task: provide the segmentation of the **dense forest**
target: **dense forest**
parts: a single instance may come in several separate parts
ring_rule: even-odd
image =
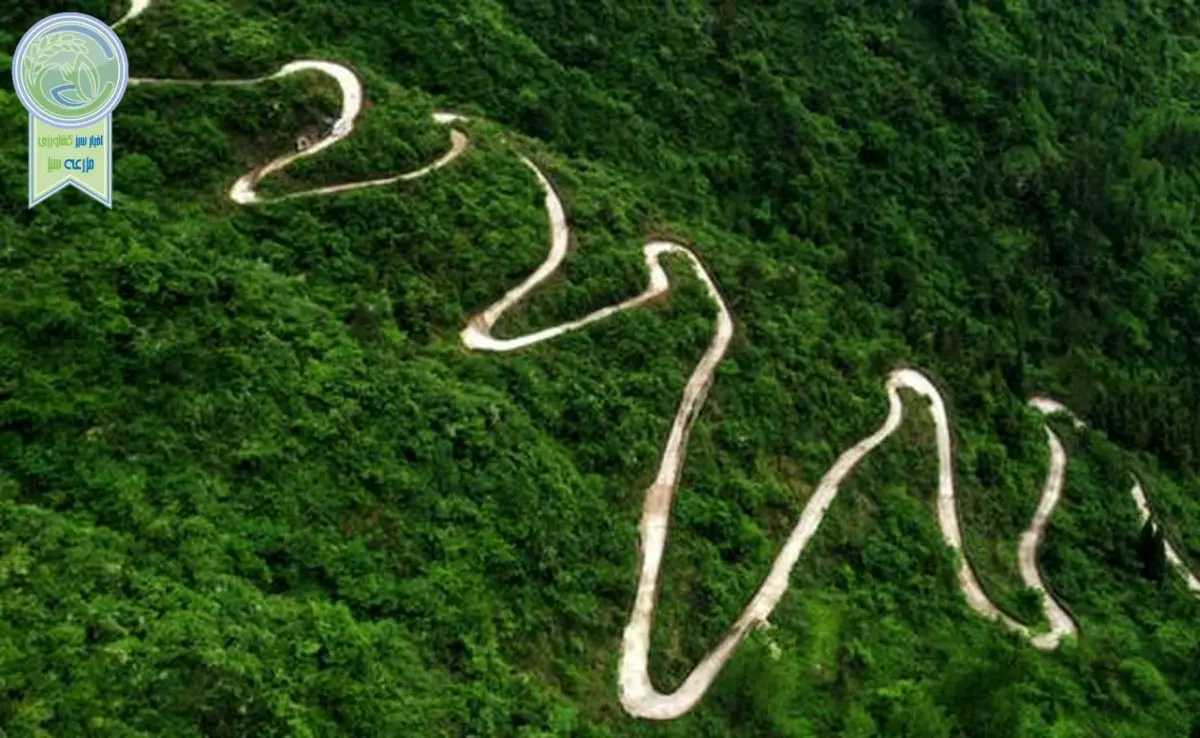
[[[1184,1],[828,0],[679,2],[162,0],[120,30],[134,76],[201,80],[267,76],[292,59],[336,59],[362,76],[368,104],[352,137],[262,183],[271,194],[413,170],[446,150],[446,130],[429,120],[435,108],[470,114],[471,151],[435,175],[385,188],[243,208],[225,197],[231,183],[334,113],[339,95],[328,79],[306,73],[249,87],[131,86],[114,116],[114,208],[69,191],[27,210],[27,118],[8,77],[17,40],[40,17],[68,9],[115,21],[125,0],[0,0],[0,605],[0,726],[7,736],[933,736],[1200,736],[1200,602],[1157,554],[1165,537],[1191,563],[1200,556],[1200,240],[1192,206],[1200,197],[1200,6]],[[989,594],[1007,611],[1037,623],[1040,602],[1018,576],[1017,541],[1035,508],[1048,463],[1043,416],[1025,404],[1034,392],[1056,396],[1088,422],[1049,421],[1070,455],[1066,486],[1039,557],[1048,584],[1081,625],[1079,637],[1048,653],[967,608],[933,512],[937,470],[932,424],[917,412],[845,484],[766,630],[752,635],[694,713],[665,724],[631,719],[617,700],[615,668],[637,577],[638,514],[681,390],[711,334],[714,307],[687,268],[673,263],[670,298],[516,354],[470,353],[457,339],[466,320],[537,268],[548,244],[542,193],[514,149],[546,169],[567,206],[574,242],[564,270],[497,331],[512,336],[578,317],[644,289],[643,240],[663,233],[691,244],[716,279],[736,319],[736,336],[694,430],[674,514],[650,662],[659,688],[670,691],[717,641],[757,587],[816,484],[841,451],[876,429],[888,410],[882,379],[897,365],[921,366],[949,397],[965,548]],[[1159,526],[1143,526],[1129,494],[1132,473],[1145,482]]]

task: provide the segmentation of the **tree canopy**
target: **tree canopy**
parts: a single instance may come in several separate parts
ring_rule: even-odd
[[[7,75],[19,36],[43,15],[68,9],[115,20],[124,3],[0,0],[0,550],[0,726],[10,736],[1101,736],[1191,736],[1200,728],[1200,604],[1174,573],[1150,579],[1129,474],[1143,479],[1162,532],[1188,561],[1200,561],[1200,339],[1200,256],[1193,210],[1200,199],[1200,9],[1188,1],[828,0],[675,2],[171,0],[119,28],[134,76],[204,80],[267,76],[292,59],[336,59],[362,76],[368,103],[354,136],[262,183],[270,194],[415,170],[443,153],[447,134],[429,115],[444,107],[471,115],[471,150],[449,168],[391,187],[242,208],[226,198],[231,183],[337,111],[330,80],[306,73],[253,86],[131,86],[113,118],[115,202],[111,211],[70,190],[27,210],[27,118]],[[659,688],[672,690],[743,609],[816,484],[840,453],[875,429],[888,412],[883,377],[902,363],[928,370],[949,395],[965,549],[989,594],[1006,610],[1035,622],[1041,613],[1018,576],[1017,539],[1033,514],[1048,465],[1043,417],[1025,404],[1035,391],[1060,398],[1089,424],[1050,421],[1070,454],[1066,487],[1039,558],[1047,584],[1081,624],[1080,637],[1047,654],[967,608],[936,522],[933,426],[918,412],[853,474],[802,560],[770,630],[753,634],[694,713],[661,725],[628,718],[616,698],[616,663],[636,580],[638,512],[682,388],[710,337],[714,309],[698,281],[677,264],[670,298],[514,355],[470,353],[457,340],[468,317],[526,277],[544,258],[548,236],[541,192],[517,150],[547,170],[565,201],[574,239],[565,269],[497,332],[517,336],[620,301],[644,289],[643,239],[666,233],[694,245],[734,312],[736,336],[694,430],[672,526],[651,659]]]

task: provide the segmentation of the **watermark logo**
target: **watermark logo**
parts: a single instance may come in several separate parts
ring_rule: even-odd
[[[121,100],[128,84],[128,60],[122,43],[110,27],[94,17],[78,13],[59,13],[41,20],[23,36],[12,58],[13,85],[22,104],[30,114],[29,167],[29,208],[71,185],[111,208],[112,194],[111,114]]]

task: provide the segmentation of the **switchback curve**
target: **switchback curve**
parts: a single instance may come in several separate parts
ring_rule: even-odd
[[[153,78],[130,78],[130,85],[175,85],[202,86],[208,84],[226,86],[249,86],[307,71],[317,72],[330,77],[337,83],[342,97],[340,114],[329,134],[306,149],[278,157],[237,179],[229,191],[229,198],[240,205],[263,204],[302,197],[333,194],[365,188],[391,185],[401,181],[419,178],[449,164],[466,150],[469,140],[461,131],[450,129],[451,146],[443,156],[426,166],[416,170],[391,177],[346,183],[297,192],[266,200],[258,196],[256,187],[264,177],[281,171],[296,161],[324,151],[347,137],[354,131],[363,106],[364,96],[361,82],[353,71],[342,64],[319,60],[301,60],[288,63],[275,73],[265,77],[236,80],[203,81]],[[432,116],[435,121],[445,126],[468,119],[455,113],[438,111]]]
[[[116,29],[145,12],[151,6],[151,0],[132,0],[130,7],[122,18],[111,24],[111,28]]]
[[[516,338],[502,339],[491,335],[495,322],[558,269],[567,254],[569,228],[563,203],[542,171],[526,157],[518,155],[543,187],[551,232],[549,255],[531,276],[471,318],[459,337],[468,349],[497,352],[516,351],[584,327],[619,312],[638,307],[672,289],[661,259],[671,253],[686,258],[718,309],[713,338],[687,382],[663,450],[655,480],[646,493],[639,529],[641,562],[635,601],[623,639],[618,681],[621,704],[633,716],[663,720],[679,717],[696,706],[738,646],[754,628],[769,626],[768,618],[788,587],[790,573],[822,521],[841,484],[859,462],[898,428],[905,412],[899,390],[906,389],[926,398],[935,425],[938,460],[937,519],[945,541],[958,555],[958,579],[971,609],[1029,638],[1034,647],[1053,650],[1065,637],[1077,635],[1077,624],[1049,594],[1036,565],[1036,552],[1051,514],[1060,499],[1065,476],[1066,452],[1051,428],[1045,428],[1052,459],[1037,510],[1018,547],[1020,574],[1025,584],[1040,593],[1050,631],[1037,634],[999,610],[983,590],[964,552],[955,499],[950,423],[943,398],[934,383],[916,369],[901,369],[890,373],[884,386],[890,402],[886,419],[876,431],[843,453],[821,480],[760,588],[717,646],[699,662],[677,690],[667,695],[656,690],[649,677],[649,645],[672,504],[677,490],[690,433],[733,334],[733,319],[715,282],[695,253],[683,244],[662,240],[648,241],[643,248],[649,279],[644,292],[575,320]],[[258,197],[255,187],[262,177],[280,171],[298,159],[318,153],[352,134],[362,106],[362,86],[356,75],[344,65],[314,59],[290,63],[269,77],[217,83],[247,86],[309,69],[332,76],[342,90],[342,113],[331,134],[307,150],[279,157],[237,180],[229,192],[230,199],[243,205],[264,204],[297,197],[335,194],[422,177],[450,163],[465,151],[469,141],[463,132],[451,130],[451,148],[441,158],[421,169],[387,178],[337,184],[265,200]],[[1070,412],[1051,398],[1034,397],[1029,404],[1044,413]],[[1200,592],[1200,584],[1168,545],[1168,558],[1185,573],[1190,587]],[[150,6],[150,0],[134,0],[132,8],[114,27],[136,18]],[[1145,518],[1150,514],[1141,487],[1135,481],[1134,496]],[[132,84],[206,84],[197,81],[143,79]],[[434,119],[446,125],[465,119],[453,113],[436,113]]]

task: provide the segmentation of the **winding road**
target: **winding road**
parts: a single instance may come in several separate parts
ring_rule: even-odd
[[[677,492],[691,430],[733,336],[733,319],[716,283],[696,254],[682,243],[652,239],[642,247],[648,274],[647,287],[639,294],[578,319],[515,338],[497,338],[491,334],[495,324],[557,270],[567,255],[570,228],[562,201],[544,173],[528,157],[518,154],[543,188],[550,227],[550,249],[544,262],[525,280],[471,318],[459,336],[467,349],[502,353],[526,348],[587,326],[619,312],[634,309],[671,290],[671,281],[661,259],[675,254],[687,260],[718,309],[711,342],[688,379],[662,451],[656,476],[646,493],[639,528],[641,561],[634,604],[623,638],[618,681],[620,701],[627,712],[637,717],[661,720],[677,718],[696,706],[741,642],[756,628],[769,627],[768,619],[788,587],[790,575],[845,480],[861,460],[897,430],[904,417],[903,389],[926,398],[935,429],[938,461],[937,518],[944,540],[958,555],[958,581],[972,610],[1028,638],[1037,649],[1055,649],[1064,638],[1078,635],[1077,624],[1048,591],[1036,563],[1037,550],[1063,490],[1067,457],[1059,437],[1047,426],[1050,466],[1035,513],[1018,546],[1019,571],[1024,584],[1040,593],[1049,630],[1039,633],[1002,612],[983,590],[965,554],[955,498],[951,428],[943,397],[932,381],[914,368],[893,371],[884,383],[890,409],[881,427],[841,454],[821,480],[759,589],[716,647],[701,659],[676,691],[664,694],[655,688],[649,674],[649,649],[672,505]],[[335,194],[423,177],[452,162],[468,150],[469,137],[453,125],[469,121],[453,112],[435,112],[434,121],[450,127],[450,147],[439,159],[417,170],[387,178],[337,184],[269,199],[259,198],[256,188],[262,178],[279,172],[297,160],[320,153],[352,134],[363,108],[363,88],[356,74],[345,66],[324,60],[294,61],[268,77],[210,83],[191,80],[134,79],[132,85],[183,84],[252,85],[304,71],[316,71],[335,79],[342,92],[341,114],[330,135],[304,151],[283,155],[236,180],[228,196],[242,205],[262,205],[293,198]],[[1166,549],[1168,560],[1184,575],[1191,589],[1200,593],[1200,581],[1188,570],[1169,543]],[[1046,415],[1070,412],[1051,398],[1034,397],[1029,405]],[[131,8],[113,27],[128,23],[149,9],[151,0],[134,0]],[[1135,478],[1132,494],[1144,521],[1151,517],[1144,491]]]

